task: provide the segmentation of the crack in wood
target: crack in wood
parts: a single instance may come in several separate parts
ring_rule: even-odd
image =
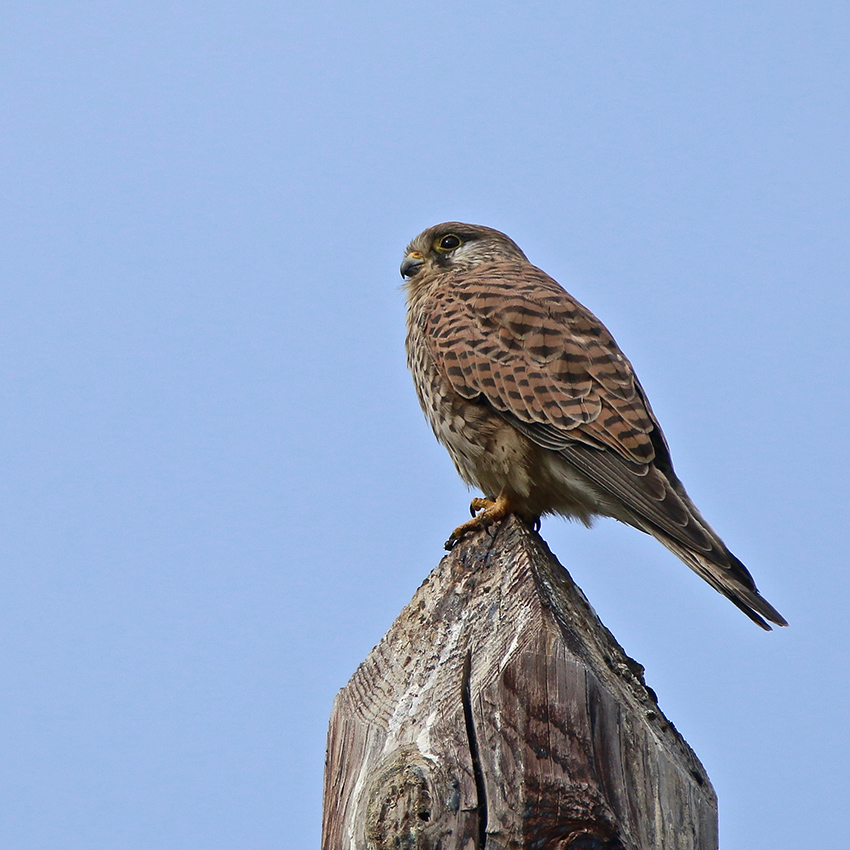
[[[470,751],[472,767],[477,799],[476,813],[478,822],[477,850],[485,850],[487,838],[486,834],[487,826],[487,809],[486,788],[480,755],[477,734],[475,729],[472,708],[470,683],[471,677],[471,649],[468,649],[464,659],[462,674],[462,686],[461,691],[465,725]]]

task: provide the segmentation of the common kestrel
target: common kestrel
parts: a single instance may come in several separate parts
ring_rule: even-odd
[[[446,545],[448,549],[464,535],[513,513],[534,524],[543,514],[560,514],[589,524],[595,515],[610,516],[652,535],[759,625],[770,630],[765,619],[783,627],[787,621],[760,595],[751,575],[702,517],[673,470],[667,443],[632,367],[603,324],[550,277],[529,262],[520,248],[506,235],[491,228],[449,221],[427,229],[408,245],[401,267],[407,296],[407,358],[421,405],[438,440],[445,445],[463,481],[482,490],[485,498],[472,500],[473,519],[455,529]]]

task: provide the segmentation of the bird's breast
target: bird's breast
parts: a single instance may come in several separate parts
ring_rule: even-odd
[[[490,498],[495,498],[505,487],[521,498],[528,496],[531,485],[528,474],[530,453],[534,446],[511,426],[483,398],[467,399],[456,393],[438,368],[430,352],[421,324],[414,316],[409,319],[406,343],[407,359],[419,401],[436,437],[447,449],[460,475],[467,484],[478,487]]]

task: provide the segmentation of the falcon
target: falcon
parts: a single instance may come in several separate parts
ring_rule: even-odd
[[[454,529],[446,547],[512,513],[535,526],[544,514],[557,514],[589,524],[598,515],[612,517],[653,536],[762,628],[788,623],[760,594],[748,569],[731,552],[698,511],[674,471],[668,445],[632,367],[604,325],[548,275],[530,263],[516,243],[496,229],[450,221],[426,229],[407,246],[401,268],[407,300],[406,353],[419,401],[437,439],[446,447],[463,481],[484,493],[471,502],[472,519]]]

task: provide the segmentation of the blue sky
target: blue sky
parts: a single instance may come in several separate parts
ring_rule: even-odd
[[[442,540],[466,514],[469,496],[421,415],[403,360],[404,310],[397,269],[406,242],[429,224],[455,218],[501,228],[608,325],[642,377],[689,493],[792,626],[766,635],[650,538],[606,520],[590,531],[550,518],[541,533],[630,655],[643,664],[662,707],[700,756],[719,794],[722,848],[841,846],[848,793],[848,458],[850,278],[850,62],[847,5],[835,2],[661,3],[164,3],[9,4],[0,14],[3,126],[0,132],[2,473],[0,477],[0,845],[18,850],[204,850],[318,845],[325,733],[332,699],[441,556]]]

